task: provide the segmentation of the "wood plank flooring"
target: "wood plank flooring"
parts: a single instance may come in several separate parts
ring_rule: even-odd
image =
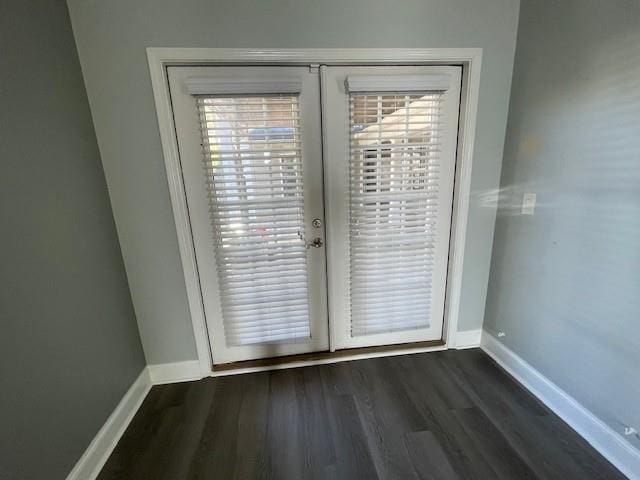
[[[226,377],[154,387],[100,474],[99,480],[124,479],[222,479],[275,479],[279,480],[334,479],[408,479],[412,480],[495,479],[559,479],[600,480],[625,478],[577,434],[511,378],[484,353],[475,349],[389,357]]]

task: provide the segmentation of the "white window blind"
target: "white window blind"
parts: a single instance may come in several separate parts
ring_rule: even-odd
[[[350,93],[350,284],[351,336],[356,336],[424,328],[430,326],[431,295],[436,216],[438,207],[439,171],[442,122],[443,92],[432,91],[419,93]]]
[[[304,203],[298,94],[246,95],[196,96],[200,118],[209,201],[226,344],[232,346],[288,341],[303,341],[310,337],[306,250],[304,240]]]

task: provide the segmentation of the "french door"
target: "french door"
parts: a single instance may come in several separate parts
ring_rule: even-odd
[[[304,67],[170,67],[168,72],[178,142],[203,300],[214,363],[297,354],[328,349],[328,337],[322,177],[322,149],[320,131],[319,78]]]
[[[441,339],[454,176],[460,81],[460,67],[248,67],[168,67],[168,76],[186,196],[214,364],[337,349]]]
[[[328,236],[333,345],[336,349],[437,340],[442,337],[455,164],[461,72],[460,67],[322,67],[326,149]]]

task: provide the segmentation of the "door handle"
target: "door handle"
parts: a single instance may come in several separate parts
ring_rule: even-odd
[[[316,237],[310,242],[306,242],[305,245],[307,249],[312,248],[310,247],[319,248],[323,246],[323,242],[321,238],[320,237]]]

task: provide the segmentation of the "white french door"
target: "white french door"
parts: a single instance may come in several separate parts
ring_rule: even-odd
[[[168,67],[168,76],[186,196],[214,364],[327,350],[441,339],[454,176],[461,69],[457,67],[321,67],[319,72],[308,67]]]
[[[322,177],[323,173],[319,101],[319,78],[306,67],[169,67],[168,73],[184,182],[212,354],[215,364],[251,359],[289,355],[329,349],[328,340]]]
[[[461,74],[461,67],[439,66],[406,67],[326,67],[322,68],[324,91],[324,121],[328,230],[327,236],[333,347],[337,349],[437,340],[442,338],[449,243],[454,181]]]

